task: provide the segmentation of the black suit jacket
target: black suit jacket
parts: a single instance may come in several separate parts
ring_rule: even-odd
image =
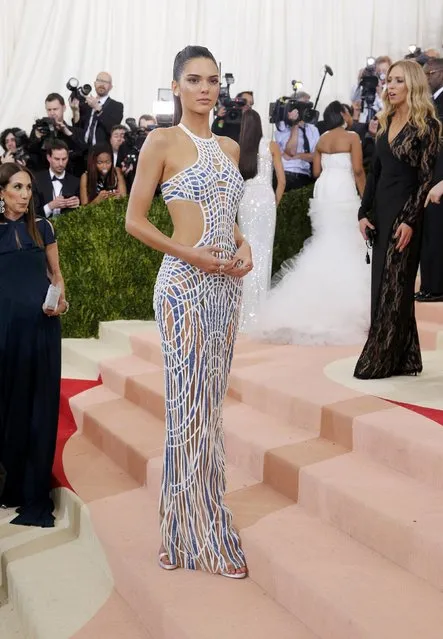
[[[115,125],[121,123],[123,116],[123,104],[109,97],[105,102],[100,113],[97,115],[97,123],[95,136],[97,143],[109,142],[112,128]],[[79,125],[83,132],[83,140],[84,138],[89,126],[92,108],[85,103],[80,103],[80,118]]]
[[[63,141],[67,144],[69,151],[69,160],[67,169],[71,172],[80,177],[83,173],[85,169],[85,165],[84,156],[87,151],[87,144],[83,141],[84,136],[83,132],[76,126],[72,127],[67,125],[72,134],[70,137],[58,130],[54,134],[55,139]],[[35,134],[35,125],[31,132],[28,147],[30,158],[27,164],[28,168],[34,172],[42,172],[49,168],[48,162],[46,158],[46,147],[51,141],[52,137],[38,138]]]
[[[54,194],[52,181],[50,175],[49,170],[45,170],[35,175],[35,182],[34,193],[36,208],[36,214],[41,217],[46,217],[44,211],[44,206],[54,199]],[[75,196],[79,197],[80,186],[80,182],[79,178],[67,172],[66,171],[61,192],[64,197],[70,197]],[[64,209],[64,211],[69,211],[73,209]]]
[[[440,145],[440,151],[434,171],[433,180],[432,184],[434,185],[443,180],[443,144]],[[434,102],[437,112],[437,114],[443,125],[443,91]]]

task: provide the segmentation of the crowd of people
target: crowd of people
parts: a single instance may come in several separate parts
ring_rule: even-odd
[[[200,569],[234,579],[247,577],[247,566],[240,539],[224,501],[225,479],[222,413],[238,326],[265,339],[304,344],[366,343],[356,365],[354,376],[364,379],[416,374],[423,370],[414,311],[414,286],[419,263],[428,259],[433,273],[442,267],[442,256],[434,254],[442,233],[443,172],[441,142],[443,59],[428,57],[424,66],[413,60],[380,60],[380,111],[366,123],[357,122],[355,107],[335,100],[325,109],[322,132],[312,123],[304,123],[297,108],[292,110],[273,141],[266,137],[250,91],[244,94],[241,121],[234,126],[239,145],[228,133],[222,110],[210,128],[210,115],[217,104],[220,85],[219,70],[214,56],[204,47],[190,45],[176,55],[173,70],[174,126],[152,130],[141,148],[126,214],[126,231],[152,249],[165,253],[155,286],[154,305],[164,356],[166,407],[166,436],[160,508],[161,545],[157,559],[163,570]],[[75,125],[65,124],[63,97],[50,94],[45,105],[59,134],[49,148],[43,143],[48,122],[38,120],[30,137],[29,158],[14,155],[14,130],[2,134],[6,156],[0,167],[0,452],[1,502],[19,509],[15,524],[53,526],[52,503],[49,496],[50,476],[56,438],[60,368],[60,324],[57,316],[68,311],[53,228],[48,218],[65,209],[126,194],[125,166],[117,167],[122,138],[122,105],[109,97],[113,79],[103,72],[96,79],[96,96],[72,105]],[[269,294],[276,206],[286,190],[304,187],[316,179],[309,212],[314,233],[299,256],[284,265],[276,288]],[[159,184],[175,230],[170,238],[154,226],[147,215]],[[47,161],[38,192],[33,196],[31,164]],[[424,276],[418,298],[427,301],[443,294]],[[368,174],[364,171],[364,138],[372,138],[372,166]],[[49,283],[58,291],[58,301],[52,307],[45,300]],[[310,96],[297,94],[299,105]],[[372,273],[365,262],[372,254]],[[87,168],[81,166],[88,148]]]
[[[129,126],[122,124],[124,105],[110,96],[113,87],[111,75],[102,71],[97,76],[94,84],[96,95],[88,95],[81,98],[70,94],[69,103],[72,113],[71,125],[66,120],[66,102],[61,94],[55,92],[48,94],[44,102],[46,115],[36,120],[29,135],[19,127],[6,128],[0,135],[0,144],[3,150],[0,159],[0,164],[15,162],[27,167],[34,176],[34,191],[35,209],[38,215],[48,219],[83,205],[99,202],[105,199],[126,196],[133,182],[139,148],[134,149],[134,143],[141,143],[156,124],[156,117],[145,113],[140,116],[136,129],[139,140],[131,138]]]

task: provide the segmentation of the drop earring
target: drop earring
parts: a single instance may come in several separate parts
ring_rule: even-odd
[[[6,209],[4,201],[1,197],[0,199],[0,215],[4,215]]]

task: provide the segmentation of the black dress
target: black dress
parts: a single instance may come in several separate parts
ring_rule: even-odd
[[[368,217],[375,225],[377,234],[373,251],[371,297],[371,324],[367,341],[354,371],[355,377],[363,379],[388,377],[392,375],[409,375],[421,372],[422,364],[414,305],[415,280],[418,267],[424,203],[431,184],[434,164],[438,154],[439,140],[438,123],[429,117],[427,133],[421,138],[417,129],[408,122],[390,144],[388,140],[389,129],[377,139],[372,172],[368,178],[358,218]],[[399,225],[404,222],[413,228],[412,240],[403,252],[396,250],[395,233]]]
[[[6,478],[0,498],[0,504],[18,508],[18,515],[11,523],[47,527],[54,526],[53,503],[50,497],[51,473],[55,450],[58,419],[61,369],[61,334],[59,318],[45,316],[41,308],[49,285],[45,250],[37,246],[28,232],[24,217],[13,222],[0,215],[0,463]],[[45,246],[56,242],[52,226],[47,220],[38,219],[36,224]]]

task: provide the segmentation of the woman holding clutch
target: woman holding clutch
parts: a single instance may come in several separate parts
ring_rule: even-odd
[[[47,220],[35,217],[32,193],[32,178],[28,170],[15,163],[0,165],[0,474],[6,476],[0,495],[2,507],[17,507],[18,516],[10,523],[46,527],[54,527],[53,504],[50,495],[52,466],[55,452],[59,406],[61,367],[61,334],[58,316],[69,309],[64,297],[64,284],[59,265],[58,250],[52,226]],[[61,291],[60,300],[53,311],[43,306],[51,281]]]

